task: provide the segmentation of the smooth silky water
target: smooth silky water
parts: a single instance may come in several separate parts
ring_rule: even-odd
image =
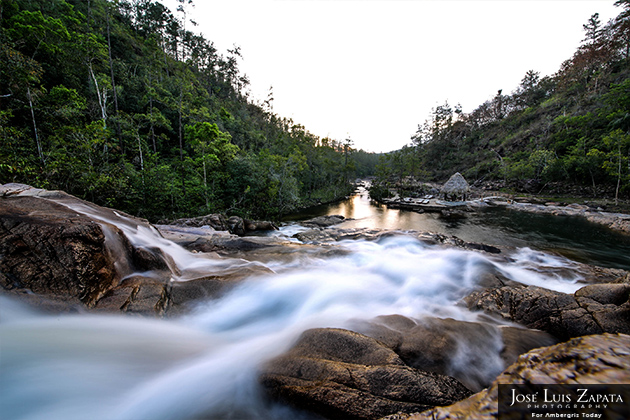
[[[188,315],[163,320],[111,315],[42,315],[0,295],[0,411],[3,419],[92,419],[115,420],[203,419],[308,419],[310,415],[266,402],[258,386],[257,373],[264,362],[288,349],[304,330],[315,327],[350,327],[358,321],[371,319],[379,315],[399,314],[415,318],[430,316],[468,321],[478,321],[478,314],[470,312],[456,303],[474,288],[478,279],[485,271],[498,272],[517,281],[570,293],[581,287],[572,260],[528,247],[519,248],[508,263],[480,253],[431,247],[405,235],[375,242],[347,241],[340,244],[346,251],[343,255],[324,259],[315,257],[302,261],[299,267],[270,264],[277,273],[246,279],[219,299],[199,303]],[[371,207],[367,198],[358,196],[327,210],[357,219],[343,223],[345,227],[362,226],[425,230],[470,232],[475,229],[470,222],[446,222],[436,216],[388,210],[379,206]],[[136,229],[129,220],[96,214],[89,208],[75,208],[100,220],[118,224],[134,244],[157,246],[172,257],[181,272],[213,272],[251,264],[243,260],[223,258],[214,259],[191,253],[164,239],[151,229]],[[484,372],[470,372],[475,375],[495,376],[504,368],[499,356],[501,346],[489,342],[488,348],[463,351],[453,363],[461,370],[474,364],[467,358],[482,355]],[[475,228],[495,238],[509,237],[509,228],[492,230],[487,224]],[[290,234],[299,228],[289,223],[278,234]],[[184,275],[172,281],[185,281],[190,279]],[[465,240],[481,239],[461,235]]]

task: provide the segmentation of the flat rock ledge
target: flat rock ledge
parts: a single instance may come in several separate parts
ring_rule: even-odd
[[[533,350],[521,356],[494,381],[490,387],[466,399],[446,407],[436,407],[430,410],[412,415],[401,413],[385,417],[381,420],[431,420],[464,419],[489,420],[498,418],[498,384],[630,384],[630,336],[623,334],[603,334],[575,338],[563,343]]]

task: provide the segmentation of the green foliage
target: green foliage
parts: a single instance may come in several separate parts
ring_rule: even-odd
[[[152,219],[220,212],[257,217],[274,217],[323,199],[332,200],[347,194],[351,177],[372,175],[374,168],[374,155],[352,149],[351,143],[317,138],[300,125],[269,112],[269,108],[254,104],[246,95],[247,78],[239,72],[240,50],[236,48],[223,55],[203,36],[186,31],[182,13],[173,13],[157,1],[103,0],[16,0],[2,3],[0,27],[0,182],[23,182],[39,187],[64,189],[70,193]]]
[[[371,200],[372,199],[379,201],[385,198],[389,198],[393,196],[389,187],[387,183],[375,182],[370,185],[368,189]]]

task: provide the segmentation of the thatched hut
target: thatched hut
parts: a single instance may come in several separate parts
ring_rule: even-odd
[[[444,184],[440,191],[443,196],[444,200],[451,201],[466,201],[466,195],[469,190],[469,185],[462,175],[457,172]]]

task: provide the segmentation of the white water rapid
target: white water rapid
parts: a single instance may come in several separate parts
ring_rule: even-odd
[[[276,419],[309,417],[263,401],[257,383],[257,372],[262,363],[288,349],[304,330],[314,327],[347,327],[357,320],[367,320],[379,315],[398,314],[416,318],[427,315],[469,321],[477,321],[477,315],[456,304],[475,284],[481,273],[487,270],[497,270],[514,280],[567,292],[577,290],[576,277],[566,278],[545,274],[545,267],[569,267],[569,261],[526,249],[516,254],[512,263],[497,263],[479,253],[428,246],[412,238],[401,236],[377,242],[350,241],[339,244],[349,252],[341,256],[326,259],[312,258],[299,266],[277,270],[277,274],[249,278],[219,299],[201,303],[188,315],[175,319],[160,320],[110,315],[41,315],[0,295],[0,418],[15,420],[108,420],[213,419]],[[173,258],[181,272],[223,269],[252,263],[242,260],[204,258],[188,252],[152,232],[119,225],[134,243],[159,247]],[[492,375],[503,366],[491,362]],[[487,356],[497,361],[499,348]],[[466,355],[456,363],[466,366]]]

